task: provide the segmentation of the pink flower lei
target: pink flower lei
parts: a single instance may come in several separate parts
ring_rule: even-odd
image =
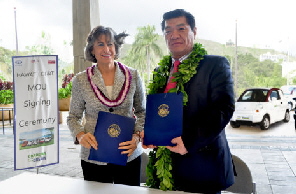
[[[130,88],[131,81],[132,77],[130,72],[128,68],[124,65],[118,62],[117,61],[118,66],[125,76],[125,80],[120,92],[119,93],[118,97],[114,100],[112,100],[108,99],[98,87],[93,82],[91,78],[94,74],[94,71],[95,65],[92,66],[87,68],[86,72],[88,77],[88,81],[89,81],[92,88],[99,101],[103,104],[109,107],[115,107],[120,105],[121,104],[122,104],[126,97]]]

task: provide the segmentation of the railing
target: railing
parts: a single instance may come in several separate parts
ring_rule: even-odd
[[[14,109],[11,107],[12,108],[8,107],[0,107],[0,111],[2,112],[2,122],[3,130],[3,134],[5,134],[4,127],[4,122],[5,118],[4,117],[4,111],[9,111],[9,120],[10,126],[12,124],[11,120],[12,120],[13,117],[12,117]]]

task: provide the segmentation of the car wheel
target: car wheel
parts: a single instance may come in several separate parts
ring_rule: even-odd
[[[285,122],[289,122],[290,118],[290,114],[289,111],[286,111],[285,114],[285,116],[283,120]]]
[[[260,124],[261,131],[262,130],[267,130],[268,129],[270,125],[270,121],[268,116],[265,115],[262,120]]]
[[[234,121],[230,121],[230,124],[232,128],[239,128],[240,127],[240,123],[239,125],[238,123]]]

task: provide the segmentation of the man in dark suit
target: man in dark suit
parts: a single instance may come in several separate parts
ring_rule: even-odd
[[[166,146],[172,152],[173,172],[174,182],[176,189],[188,192],[219,193],[234,183],[234,173],[231,155],[225,133],[225,127],[232,116],[234,109],[234,105],[233,82],[229,63],[225,57],[209,55],[203,55],[203,50],[194,44],[196,29],[194,16],[182,9],[178,9],[173,11],[168,12],[163,15],[162,27],[165,37],[166,43],[171,54],[168,71],[170,71],[169,75],[166,79],[168,83],[173,73],[173,67],[174,61],[178,60],[182,63],[179,66],[179,72],[175,74],[178,81],[182,76],[187,76],[185,69],[187,65],[195,66],[196,72],[191,70],[190,79],[181,86],[177,80],[177,91],[182,92],[180,88],[184,87],[183,92],[188,95],[188,100],[183,108],[183,133],[181,137],[174,138],[172,141],[177,146]],[[166,84],[162,87],[159,87],[157,92],[162,93],[171,89],[166,88],[170,84]],[[162,67],[155,71],[163,71]]]

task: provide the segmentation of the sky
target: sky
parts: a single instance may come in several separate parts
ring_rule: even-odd
[[[99,0],[100,25],[111,27],[118,33],[124,31],[131,35],[126,39],[126,43],[132,43],[138,27],[149,25],[155,25],[157,33],[162,34],[160,26],[163,13],[180,8],[190,12],[195,16],[197,29],[197,38],[215,41],[224,44],[229,40],[235,41],[235,27],[237,23],[237,42],[238,46],[246,46],[260,48],[268,48],[290,53],[290,55],[296,56],[296,17],[295,4],[293,0],[247,0],[153,0]],[[0,0],[0,46],[10,49],[16,50],[15,19],[15,12],[16,17],[18,44],[19,50],[25,50],[26,46],[36,45],[40,39],[42,31],[50,35],[52,43],[51,45],[57,54],[64,59],[72,60],[72,48],[64,44],[64,42],[71,42],[73,37],[72,32],[72,0]],[[14,13],[14,7],[17,9]]]

